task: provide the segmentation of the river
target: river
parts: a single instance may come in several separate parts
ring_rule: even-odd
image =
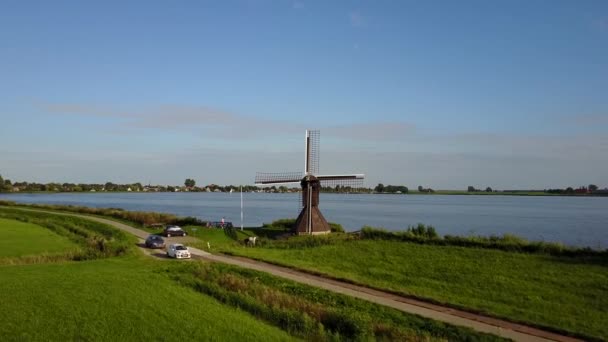
[[[431,195],[321,194],[320,209],[328,221],[342,224],[347,231],[359,230],[364,224],[398,231],[418,223],[433,225],[440,234],[463,235],[492,235],[513,234],[530,240],[559,242],[569,245],[603,249],[608,248],[608,197],[514,196]],[[70,193],[48,194],[0,194],[0,199],[29,203],[68,204],[95,207],[110,207],[134,210],[166,212],[184,216],[193,216],[205,220],[219,221],[222,217],[240,227],[240,193],[230,193]],[[244,193],[244,226],[256,226],[280,218],[295,217],[299,214],[299,194]]]

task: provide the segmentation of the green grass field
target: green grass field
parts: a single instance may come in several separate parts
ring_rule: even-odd
[[[1,264],[14,256],[0,256],[0,293],[4,293],[0,314],[0,335],[3,341],[130,340],[215,340],[242,341],[293,340],[302,339],[324,341],[389,339],[434,341],[438,340],[495,341],[500,338],[414,316],[367,302],[237,267],[199,262],[155,259],[144,255],[134,247],[135,239],[109,226],[78,218],[23,211],[0,207],[0,217],[12,224],[11,218],[21,220],[52,233],[49,240],[36,236],[40,244],[53,244],[52,238],[67,238],[69,242],[82,249],[83,253],[67,259],[37,258],[26,264]],[[221,247],[234,244],[234,239],[221,230],[198,230],[192,233]],[[21,241],[19,236],[11,236],[8,242]]]
[[[513,320],[521,321],[600,339],[608,339],[608,295],[608,265],[591,260],[535,254],[514,253],[495,250],[458,247],[425,245],[406,242],[374,240],[338,242],[334,244],[310,248],[248,248],[225,244],[224,250],[236,255],[245,256],[349,280],[357,283],[470,309]]]
[[[0,271],[3,279],[0,283],[0,292],[4,293],[0,315],[0,333],[4,341],[32,341],[97,340],[102,341],[163,340],[292,340],[288,334],[277,328],[255,319],[246,313],[222,304],[211,298],[200,294],[169,279],[167,275],[158,272],[158,261],[149,261],[134,257],[126,257],[91,261],[20,266],[1,266]]]
[[[47,229],[35,224],[13,220],[0,218],[0,236],[3,236],[0,240],[0,258],[5,257],[20,257],[28,255],[60,253],[79,248],[78,246],[65,237],[58,235]]]

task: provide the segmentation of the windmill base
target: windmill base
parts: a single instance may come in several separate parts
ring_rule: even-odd
[[[311,216],[311,232],[308,231],[308,222],[309,214],[307,206],[302,210],[297,219],[293,229],[294,234],[299,235],[310,235],[308,234],[316,235],[327,234],[331,232],[330,226],[320,211],[317,206],[313,206]]]

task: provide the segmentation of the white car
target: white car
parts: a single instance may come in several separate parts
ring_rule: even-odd
[[[191,255],[187,247],[182,244],[171,244],[167,247],[167,251],[166,253],[168,257],[171,257],[179,259],[184,258],[191,258]]]
[[[163,232],[163,235],[166,237],[177,236],[186,236],[187,234],[181,227],[174,225],[169,225],[171,226],[167,226]]]

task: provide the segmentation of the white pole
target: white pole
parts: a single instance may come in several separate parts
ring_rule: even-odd
[[[312,221],[311,223],[312,217],[312,188],[309,182],[308,185],[308,222],[307,229],[309,234],[312,235]]]
[[[242,186],[240,187],[241,197],[241,231],[243,231],[243,199]]]
[[[306,130],[305,137],[305,165],[304,172],[305,170],[305,175],[308,175],[308,164],[309,142],[309,132],[310,131]]]

